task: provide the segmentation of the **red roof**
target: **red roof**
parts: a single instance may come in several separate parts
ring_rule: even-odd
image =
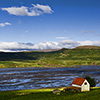
[[[85,80],[86,79],[80,78],[75,78],[73,82],[71,83],[73,84],[80,85],[81,86]]]

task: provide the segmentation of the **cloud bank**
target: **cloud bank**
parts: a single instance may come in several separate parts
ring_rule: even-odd
[[[23,6],[19,7],[15,7],[1,8],[1,9],[8,12],[10,14],[18,16],[38,16],[44,14],[44,13],[51,14],[53,11],[50,6],[46,5],[42,5],[38,4],[34,5],[36,4],[32,4],[32,7],[27,7]]]
[[[11,23],[7,22],[3,23],[0,23],[0,26],[3,27],[8,26],[6,25],[11,25]]]
[[[60,42],[41,42],[37,44],[29,43],[25,43],[11,42],[0,42],[0,51],[7,52],[12,52],[27,51],[39,50],[46,49],[57,49],[66,48],[70,48],[68,49],[74,48],[78,46],[90,45],[99,46],[100,46],[100,41],[78,41],[68,40],[64,40]]]

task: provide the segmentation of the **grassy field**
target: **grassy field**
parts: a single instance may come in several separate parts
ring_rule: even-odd
[[[59,95],[53,94],[52,91],[54,89],[40,89],[26,90],[11,91],[6,91],[0,92],[0,100],[100,100],[100,88],[96,88],[98,89],[92,89],[91,91],[87,92],[74,93],[72,92],[61,92],[61,94]]]
[[[7,53],[1,52],[0,55],[0,68],[17,67],[71,67],[81,65],[100,65],[100,49],[99,47],[95,48],[97,47],[92,48],[94,47],[87,47],[81,48],[83,47],[77,47],[79,48],[71,49],[62,49],[57,51],[49,52],[41,52],[37,51],[39,52],[34,51],[30,52],[25,52],[11,53]]]

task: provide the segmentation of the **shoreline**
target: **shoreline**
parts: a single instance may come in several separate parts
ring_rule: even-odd
[[[62,66],[64,67],[60,66],[53,67],[47,66],[42,67],[44,66],[41,67],[41,66],[34,67],[36,66],[30,67],[0,67],[0,69],[13,68],[49,68],[47,69],[52,68],[80,68],[80,66],[100,66],[100,65],[77,65],[73,66],[64,66],[66,67]]]
[[[100,66],[100,65],[75,65],[71,66],[55,66],[57,67],[51,66],[52,67],[48,66],[43,66],[45,67],[41,66],[37,66],[27,67],[0,67],[0,69],[7,68],[80,68],[80,66]]]
[[[6,91],[8,90],[4,91],[0,91],[1,92],[8,92],[12,91],[19,92],[17,91],[22,92],[24,91],[25,92],[29,91],[32,92],[32,91],[35,92],[51,92],[55,89],[60,89],[58,90],[63,91],[64,88],[69,87],[71,86],[65,86],[67,87],[63,87],[53,88],[46,88],[34,89],[28,89],[16,90],[10,90]],[[99,89],[100,87],[90,87],[90,89]]]

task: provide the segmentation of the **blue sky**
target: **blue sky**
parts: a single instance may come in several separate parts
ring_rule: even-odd
[[[99,41],[100,39],[100,0],[0,0],[0,42],[14,42],[25,43],[29,43],[29,42],[34,44],[44,42],[51,42],[51,41],[59,43],[57,42],[59,42],[67,40],[76,41]],[[36,12],[33,14],[34,10]]]

